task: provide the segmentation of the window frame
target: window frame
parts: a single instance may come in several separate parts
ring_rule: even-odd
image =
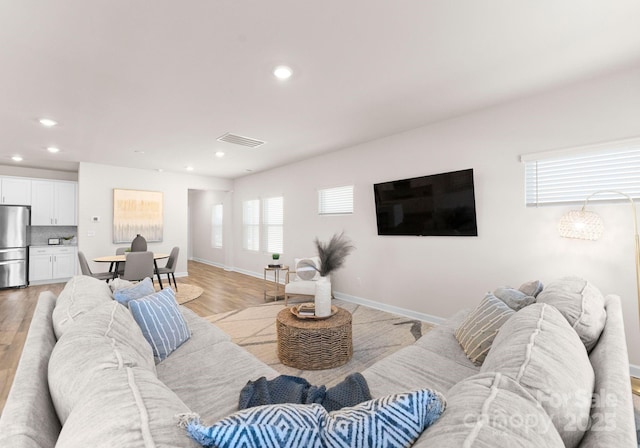
[[[352,184],[348,185],[344,185],[319,189],[317,190],[318,204],[317,212],[320,216],[343,215],[350,215],[354,214],[355,196],[355,185]],[[347,197],[346,200],[341,197],[343,196]]]
[[[520,158],[524,165],[524,200],[527,207],[582,204],[588,196],[597,191],[609,191],[620,192],[635,199],[640,199],[640,138],[634,138],[590,145],[523,155]],[[590,200],[605,203],[619,202],[620,198],[616,193],[599,195]]]
[[[273,196],[266,198],[260,198],[245,200],[242,203],[243,234],[242,237],[242,246],[244,250],[257,253],[277,253],[282,254],[284,251],[284,196]],[[271,207],[270,202],[279,201],[281,208],[279,212],[279,216],[275,216],[275,222],[272,221],[273,216],[267,216]],[[279,235],[275,240],[280,242],[276,247],[272,247],[273,233],[274,228]],[[248,217],[248,211],[253,215]]]

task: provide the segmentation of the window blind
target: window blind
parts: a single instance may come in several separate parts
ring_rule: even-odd
[[[353,197],[354,187],[352,186],[344,186],[318,190],[318,212],[320,215],[331,214],[352,214],[354,205]]]
[[[283,212],[283,197],[275,197],[273,198],[267,198],[263,200],[263,234],[265,239],[263,248],[264,247],[268,253],[283,253],[283,221],[284,217]]]
[[[217,248],[223,248],[223,204],[215,204],[212,209],[212,230],[211,241],[212,247]]]
[[[243,201],[243,247],[245,250],[256,251],[260,251],[260,201],[256,199],[256,200]]]
[[[612,190],[624,193],[634,198],[640,198],[640,141],[623,145],[612,144],[608,149],[599,144],[599,151],[588,151],[568,154],[554,157],[547,153],[544,157],[536,158],[535,155],[523,157],[525,164],[525,200],[527,206],[533,206],[581,203],[592,193],[602,190]],[[591,200],[609,202],[619,200],[620,196],[601,194]]]

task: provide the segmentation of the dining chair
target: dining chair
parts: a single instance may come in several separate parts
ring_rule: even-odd
[[[284,303],[286,307],[290,298],[295,296],[299,296],[306,300],[308,300],[315,295],[316,283],[320,277],[319,273],[320,265],[320,258],[316,256],[305,258],[294,258],[294,271],[287,271],[285,286],[285,296]]]
[[[170,287],[171,285],[171,277],[173,277],[173,283],[176,291],[178,290],[177,285],[175,278],[175,272],[179,251],[179,247],[173,247],[171,251],[167,262],[165,266],[157,269],[156,273],[159,279],[161,274],[166,274]]]
[[[124,269],[126,262],[120,262],[118,263],[117,264],[117,275],[121,277],[124,273]],[[127,252],[128,247],[117,247],[116,250],[115,254],[118,255],[126,255],[126,250]]]
[[[126,255],[126,259],[124,271],[122,278],[131,281],[137,281],[142,280],[147,277],[150,277],[153,282],[154,270],[153,252],[147,251],[143,252],[130,252]]]
[[[83,252],[78,251],[78,256],[82,274],[84,275],[93,277],[97,279],[102,280],[108,281],[114,278],[114,273],[110,272],[99,272],[93,273],[90,268],[86,258]]]

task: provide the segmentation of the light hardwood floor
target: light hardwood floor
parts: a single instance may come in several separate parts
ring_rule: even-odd
[[[263,303],[263,280],[242,274],[231,272],[194,261],[188,261],[188,277],[177,278],[178,290],[181,283],[187,283],[203,287],[204,293],[198,298],[184,305],[199,315],[204,316],[229,311]],[[64,283],[33,286],[21,289],[12,289],[0,290],[0,413],[3,408],[10,389],[39,294],[48,290],[57,295],[64,288]]]

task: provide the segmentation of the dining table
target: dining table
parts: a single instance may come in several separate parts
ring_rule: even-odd
[[[113,254],[115,255],[110,255],[97,257],[92,259],[92,261],[102,263],[111,263],[109,268],[109,272],[113,272],[114,279],[115,277],[116,279],[118,271],[119,263],[126,262],[126,254],[121,255],[117,255]],[[154,270],[156,274],[159,283],[160,289],[163,289],[163,286],[160,274],[158,272],[157,260],[169,258],[169,253],[157,253],[153,253]]]

